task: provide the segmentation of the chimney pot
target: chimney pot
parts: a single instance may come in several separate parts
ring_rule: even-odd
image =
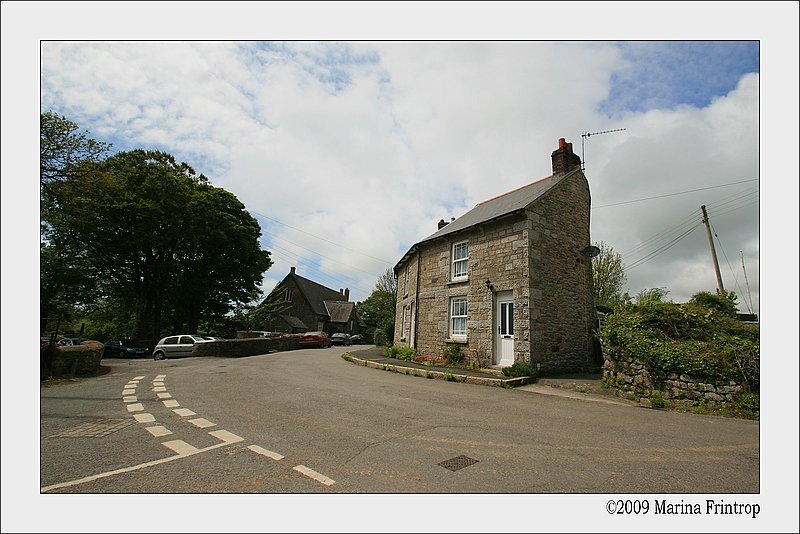
[[[455,217],[451,217],[451,221],[450,222],[456,221],[455,220],[456,218]]]
[[[290,269],[290,273],[293,274],[295,274],[296,269],[293,265]]]
[[[580,157],[575,154],[572,149],[572,143],[567,143],[563,137],[558,140],[559,148],[551,154],[553,174],[554,175],[568,172],[576,167],[580,167],[581,163]]]

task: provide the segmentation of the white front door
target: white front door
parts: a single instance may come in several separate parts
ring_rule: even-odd
[[[498,292],[496,298],[496,309],[495,364],[502,366],[511,366],[514,362],[514,318],[513,295],[511,291],[505,292]]]

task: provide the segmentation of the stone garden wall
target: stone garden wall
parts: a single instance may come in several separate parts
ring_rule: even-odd
[[[301,334],[285,334],[278,337],[222,340],[200,343],[196,343],[193,348],[192,356],[235,357],[243,357],[264,354],[277,351],[295,350],[300,348],[299,341]]]
[[[84,341],[81,345],[73,346],[48,346],[41,348],[41,372],[42,378],[49,378],[83,376],[96,374],[100,368],[104,345],[97,341]]]
[[[744,386],[733,381],[726,381],[722,383],[712,383],[683,374],[671,373],[665,379],[662,384],[658,384],[651,376],[644,364],[635,358],[622,356],[614,360],[606,357],[603,367],[603,377],[606,383],[626,393],[636,396],[640,403],[648,404],[651,398],[657,396],[672,402],[690,404],[700,401],[710,404],[720,404],[733,402],[737,396],[747,391]]]

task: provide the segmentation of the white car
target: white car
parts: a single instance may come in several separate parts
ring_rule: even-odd
[[[154,349],[153,356],[153,360],[162,360],[171,357],[191,356],[195,343],[202,343],[210,341],[198,335],[175,335],[166,337],[160,340]]]

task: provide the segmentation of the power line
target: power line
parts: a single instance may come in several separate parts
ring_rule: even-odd
[[[292,242],[289,242],[272,234],[268,232],[263,231],[272,237],[272,239],[287,242],[290,246],[294,246],[302,249],[312,253],[321,258],[338,264],[349,269],[356,270],[368,275],[377,277],[380,275],[374,275],[373,273],[365,271],[356,267],[346,264],[325,256],[316,251],[307,248]]]
[[[345,246],[341,244],[292,226],[285,223],[279,220],[260,213],[253,210],[249,210],[250,213],[266,219],[270,220],[287,227],[310,236],[337,246],[364,256],[391,266],[393,266],[394,262],[379,258],[370,255]]]
[[[623,272],[628,271],[643,264],[664,252],[676,244],[688,235],[698,227],[700,226],[700,222],[698,224],[690,228],[685,232],[674,239],[670,243],[651,253],[630,265],[623,268]]]
[[[750,179],[742,181],[696,189],[661,195],[639,199],[598,206],[593,206],[592,209],[596,209],[621,205],[650,200],[669,197],[684,194],[701,191],[745,183],[754,181],[758,181],[758,179]]]

